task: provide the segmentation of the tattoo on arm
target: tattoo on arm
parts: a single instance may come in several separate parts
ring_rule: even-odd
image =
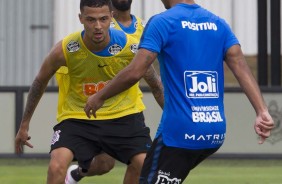
[[[36,107],[40,100],[45,90],[46,87],[47,86],[38,80],[36,78],[33,82],[31,87],[29,91],[27,102],[24,112],[23,117],[23,121],[28,120],[31,118],[34,112]]]
[[[164,105],[164,101],[163,86],[160,77],[156,72],[153,66],[151,65],[147,71],[144,76],[145,81],[146,81],[150,88],[154,97],[162,109]]]

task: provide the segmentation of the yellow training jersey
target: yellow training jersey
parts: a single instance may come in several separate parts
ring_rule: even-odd
[[[122,28],[115,18],[112,18],[112,21],[110,27],[115,29],[124,31],[127,34],[135,38],[139,41],[140,41],[143,31],[145,26],[141,18],[137,17],[138,16],[131,15],[132,17],[132,24],[135,26],[128,26],[131,28],[127,29],[128,28],[124,29]],[[139,90],[139,94],[141,99],[143,99],[143,94],[141,90]]]
[[[135,18],[132,20],[135,20],[134,25],[135,30],[130,33],[129,34],[126,30],[122,29],[118,22],[113,18],[111,23],[111,27],[117,29],[117,30],[121,30],[125,32],[125,33],[130,35],[134,37],[139,40],[140,40],[141,37],[144,29],[144,24],[141,18],[137,17],[133,15],[131,15]]]
[[[69,118],[82,119],[88,119],[83,109],[84,109],[88,96],[92,95],[103,88],[116,74],[130,63],[134,56],[139,40],[137,40],[133,37],[126,35],[127,40],[126,44],[122,50],[114,45],[110,48],[115,55],[102,57],[94,54],[86,48],[82,39],[81,32],[76,32],[63,39],[62,45],[67,65],[67,67],[62,67],[56,72],[56,77],[59,87],[58,111],[57,118],[58,122]],[[105,101],[104,106],[96,112],[97,118],[91,117],[92,119],[101,120],[117,118],[131,114],[143,111],[145,107],[139,94],[139,90],[138,83],[129,89]]]

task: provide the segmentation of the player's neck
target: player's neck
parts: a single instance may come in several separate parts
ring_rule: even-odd
[[[132,23],[132,17],[131,19],[130,9],[126,11],[124,11],[114,10],[114,16],[115,20],[122,24],[122,25],[127,27],[128,26]]]
[[[180,0],[178,1],[184,3],[189,4],[195,4],[195,1],[193,0]]]
[[[191,4],[195,4],[195,1],[193,0],[172,0],[170,3],[171,7],[175,6],[175,5],[180,3]]]
[[[92,52],[99,52],[105,49],[110,42],[110,38],[109,34],[108,34],[105,39],[104,41],[98,43],[96,42],[97,43],[94,42],[90,39],[85,37],[84,35],[83,40],[83,41],[88,50],[90,50]]]

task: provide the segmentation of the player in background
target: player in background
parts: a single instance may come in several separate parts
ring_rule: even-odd
[[[75,159],[78,161],[80,171],[85,174],[87,173],[94,157],[104,152],[116,159],[135,168],[136,171],[140,173],[147,150],[151,143],[149,128],[145,126],[143,112],[145,108],[139,93],[140,90],[138,84],[128,90],[124,93],[116,96],[109,100],[102,110],[101,109],[97,118],[91,118],[85,115],[83,108],[89,95],[94,94],[105,86],[119,71],[130,63],[134,56],[136,51],[136,45],[140,41],[135,38],[126,34],[122,31],[110,29],[110,25],[112,17],[112,5],[110,0],[81,0],[80,5],[81,13],[79,16],[80,21],[84,26],[84,30],[70,34],[54,46],[46,57],[30,89],[27,102],[21,124],[16,137],[15,144],[16,153],[21,153],[23,146],[33,147],[29,141],[30,137],[28,133],[31,118],[46,88],[49,81],[56,72],[63,66],[68,67],[67,75],[63,76],[63,80],[58,80],[59,86],[58,114],[57,119],[59,123],[54,128],[54,132],[51,144],[50,158],[47,181],[48,184],[59,184],[64,183],[69,164]],[[158,92],[157,96],[161,107],[163,106],[162,89],[162,84],[153,68],[150,68],[145,79],[154,92]]]
[[[131,8],[132,0],[112,0],[113,5],[114,9],[114,14],[113,12],[114,19],[112,20],[111,27],[116,28],[114,29],[122,30],[127,34],[128,34],[140,40],[141,37],[144,29],[144,23],[142,19],[132,14],[131,13]]]
[[[223,65],[224,61],[232,71],[256,112],[256,116],[254,124],[254,130],[260,138],[258,143],[262,144],[269,135],[274,126],[273,120],[269,113],[257,83],[246,62],[238,40],[230,28],[224,20],[198,5],[192,0],[161,0],[168,10],[152,17],[147,23],[139,45],[139,49],[131,64],[124,69],[103,89],[96,94],[89,97],[85,108],[86,115],[96,117],[96,111],[101,107],[105,100],[121,92],[134,84],[141,78],[157,57],[160,65],[162,82],[164,86],[165,103],[161,120],[156,136],[144,162],[140,179],[140,184],[183,183],[191,170],[221,147],[225,139],[226,129],[226,121],[224,111],[224,74]]]
[[[141,18],[131,14],[131,8],[132,0],[112,0],[113,8],[113,18],[111,23],[111,27],[116,29],[121,30],[139,40],[140,40],[144,29],[144,23]],[[107,154],[103,153],[95,157],[91,164],[88,172],[86,176],[91,176],[102,175],[109,172],[114,166],[115,160]],[[85,175],[80,172],[79,171],[78,165],[71,165],[68,170],[66,178],[66,181],[69,181],[69,184],[73,184],[81,180]],[[135,168],[129,165],[126,172],[124,179],[124,183],[133,184],[138,183],[139,177],[139,173],[135,169]],[[67,72],[67,69],[62,69],[56,74],[62,73],[62,74]],[[140,97],[144,96],[140,90]],[[152,92],[156,95],[157,93]],[[59,76],[60,78],[64,76]]]

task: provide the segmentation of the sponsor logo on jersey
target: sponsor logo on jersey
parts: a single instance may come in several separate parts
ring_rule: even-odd
[[[136,54],[138,50],[138,45],[140,44],[132,44],[131,46],[130,44],[130,49],[132,52],[132,53]]]
[[[98,67],[101,68],[108,66],[107,64],[98,64]]]
[[[218,86],[218,76],[217,72],[213,71],[185,71],[184,74],[185,86],[186,96],[189,98],[217,98],[219,97]]]
[[[160,170],[158,172],[158,178],[156,183],[154,184],[179,184],[181,183],[181,179],[175,178],[170,178],[170,172],[164,172]]]
[[[134,24],[135,29],[139,28],[138,27],[138,22],[137,20]]]
[[[116,27],[115,26],[115,22],[111,21],[110,26],[112,28]]]
[[[192,112],[192,116],[193,122],[197,123],[202,122],[206,123],[223,122],[223,120],[221,116],[220,112],[216,111],[211,111],[213,112]]]
[[[186,133],[184,136],[185,140],[202,141],[211,141],[211,144],[216,144],[216,145],[220,144],[219,145],[223,144],[225,138],[225,134],[212,134],[204,135],[202,134],[198,135],[194,134],[190,134]]]
[[[97,83],[84,83],[83,86],[83,92],[85,96],[89,96],[94,94],[96,93],[105,87],[109,81],[101,81]]]
[[[210,30],[217,31],[218,29],[216,24],[211,22],[197,23],[193,23],[189,21],[181,21],[182,28],[185,29],[187,28],[194,31],[203,31]]]
[[[122,49],[123,48],[119,45],[117,44],[113,44],[115,45],[110,46],[108,50],[110,54],[115,55],[119,53]]]
[[[218,106],[193,106],[191,107],[192,113],[192,119],[194,123],[210,123],[219,122],[223,122],[223,119],[220,113]]]
[[[58,141],[59,141],[61,130],[58,130],[54,132],[53,135],[51,142],[51,145],[53,145]]]
[[[75,41],[70,41],[67,45],[67,49],[70,53],[78,51],[80,49],[80,45],[79,42]]]

